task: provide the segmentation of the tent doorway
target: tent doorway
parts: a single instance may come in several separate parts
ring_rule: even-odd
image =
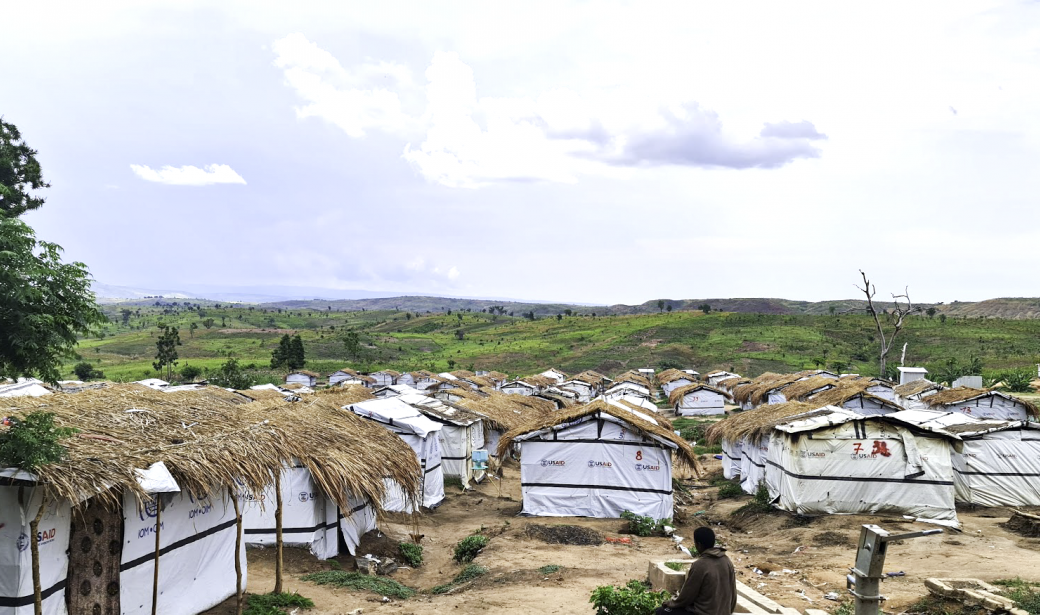
[[[74,508],[72,513],[69,549],[69,564],[66,591],[66,600],[69,613],[79,613],[93,615],[120,615],[120,589],[119,582],[123,535],[123,516],[119,504],[104,503],[95,497]],[[114,501],[121,502],[123,497],[117,496]]]

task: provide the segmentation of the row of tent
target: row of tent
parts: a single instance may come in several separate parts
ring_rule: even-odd
[[[765,374],[754,379],[727,378],[718,383],[745,409],[713,425],[707,432],[708,440],[722,445],[724,477],[740,479],[743,490],[751,494],[764,487],[777,507],[801,514],[843,513],[900,514],[956,526],[956,503],[986,506],[1040,506],[1040,425],[1035,404],[1001,392],[963,387],[947,388],[923,379],[897,387],[882,379],[835,375],[818,369],[790,374]]]

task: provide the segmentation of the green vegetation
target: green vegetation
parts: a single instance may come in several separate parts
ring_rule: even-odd
[[[718,493],[718,499],[724,499],[735,498],[744,495],[744,491],[739,484],[725,479],[719,486]]]
[[[665,562],[664,565],[670,569],[676,571],[681,571],[685,570],[686,565],[682,563],[678,562]]]
[[[485,567],[474,564],[469,564],[454,577],[452,581],[446,584],[436,586],[431,589],[431,593],[438,594],[446,593],[453,588],[461,584],[475,579],[486,574],[489,570]]]
[[[453,560],[461,564],[471,562],[479,553],[479,552],[487,546],[489,540],[486,536],[479,534],[473,534],[458,542],[454,550]]]
[[[763,480],[758,486],[752,500],[735,511],[734,514],[747,513],[767,513],[775,511],[770,502],[768,488]]]
[[[82,381],[88,381],[94,379],[100,379],[104,378],[104,373],[98,370],[90,363],[82,360],[73,367],[73,372],[78,379]]]
[[[1025,581],[1017,577],[1014,579],[1006,579],[994,581],[994,584],[1005,588],[1004,592],[1006,596],[1015,602],[1017,607],[1022,609],[1033,615],[1040,615],[1040,582]]]
[[[591,594],[590,601],[596,609],[596,615],[652,615],[657,608],[669,597],[667,591],[653,592],[648,585],[636,580],[631,580],[624,587],[610,586],[599,586]]]
[[[621,513],[621,518],[628,521],[628,530],[641,537],[648,537],[657,534],[662,534],[664,526],[669,525],[673,522],[670,518],[655,520],[651,517],[647,516],[640,516],[630,511],[626,510]]]
[[[562,568],[561,566],[553,564],[549,564],[541,567],[538,570],[540,574],[547,575],[552,574],[560,571]]]
[[[312,582],[319,585],[329,585],[357,590],[365,590],[379,595],[402,599],[406,599],[415,595],[415,591],[390,578],[362,574],[358,572],[348,572],[340,570],[329,570],[309,574],[302,576],[302,580]]]
[[[1019,393],[1032,391],[1031,382],[1036,375],[1035,371],[1031,368],[1025,368],[1027,369],[1011,370],[1002,373],[999,377],[1003,384],[1005,389],[1011,392]]]
[[[853,602],[849,600],[846,600],[836,607],[832,614],[835,615],[854,615],[855,608]],[[912,608],[907,611],[915,613],[922,612]]]
[[[310,609],[314,607],[313,601],[296,593],[283,593],[274,594],[248,594],[244,615],[287,615],[289,609]]]
[[[399,552],[403,561],[413,568],[421,566],[423,559],[423,548],[421,545],[409,542],[401,542],[398,546]]]
[[[9,429],[0,432],[0,467],[10,467],[17,468],[30,472],[47,465],[64,460],[68,449],[60,444],[60,440],[70,437],[78,430],[54,426],[54,414],[39,411],[28,414],[21,420],[13,417],[9,418],[11,425]]]
[[[443,482],[445,489],[452,487],[456,488],[461,491],[464,490],[464,485],[461,477],[457,476],[444,476]]]

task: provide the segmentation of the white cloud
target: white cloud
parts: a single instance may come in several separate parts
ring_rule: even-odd
[[[276,41],[272,46],[276,55],[275,66],[283,69],[287,84],[308,104],[296,107],[297,117],[301,119],[316,117],[332,123],[354,138],[363,137],[370,128],[394,133],[405,128],[410,121],[404,112],[398,93],[381,85],[374,85],[377,79],[396,89],[412,87],[411,73],[407,67],[389,62],[366,62],[352,72],[345,69],[333,55],[322,49],[298,32]]]
[[[201,186],[217,184],[246,184],[245,180],[228,165],[218,164],[211,164],[201,168],[189,165],[180,167],[166,166],[156,170],[144,165],[138,165],[130,164],[132,171],[140,178],[148,181],[172,185],[178,185]]]

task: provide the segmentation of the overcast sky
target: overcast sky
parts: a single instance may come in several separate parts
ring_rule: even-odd
[[[1040,6],[1035,2],[691,3],[619,2],[191,2],[5,2],[0,52],[0,112],[38,151],[50,188],[44,208],[26,217],[42,238],[58,242],[105,284],[172,289],[184,284],[285,285],[604,303],[703,297],[780,297],[815,300],[853,297],[860,267],[868,271],[883,297],[907,285],[917,301],[971,300],[1002,296],[1036,296],[1040,245]]]

